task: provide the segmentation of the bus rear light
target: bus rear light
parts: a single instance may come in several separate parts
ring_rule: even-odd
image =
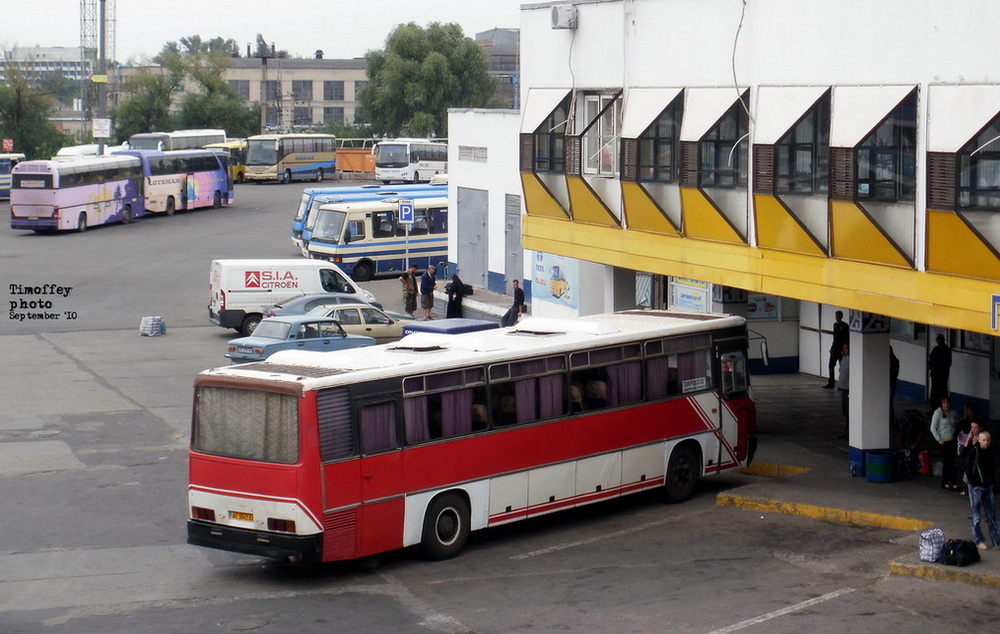
[[[296,529],[296,525],[294,520],[268,518],[267,522],[268,530],[280,532],[295,533]]]
[[[215,510],[201,507],[193,506],[191,508],[192,518],[207,521],[216,521]]]

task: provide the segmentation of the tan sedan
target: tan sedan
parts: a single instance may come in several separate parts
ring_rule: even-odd
[[[310,311],[308,315],[331,317],[339,322],[343,329],[350,334],[366,335],[375,338],[377,344],[399,340],[403,326],[414,321],[407,315],[390,311],[385,311],[366,304],[337,304],[317,307]]]

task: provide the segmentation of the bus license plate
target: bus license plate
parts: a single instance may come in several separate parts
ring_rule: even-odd
[[[229,511],[230,518],[237,521],[253,523],[254,517],[252,513],[241,512],[235,511]]]

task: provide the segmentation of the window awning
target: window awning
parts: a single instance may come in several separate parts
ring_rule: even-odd
[[[529,90],[522,112],[521,134],[531,134],[546,119],[565,97],[569,93],[569,89],[563,88],[534,88]]]
[[[865,139],[883,119],[899,105],[901,101],[914,90],[914,86],[840,86],[833,89],[831,109],[832,116],[829,146],[850,148],[855,147]]]
[[[946,86],[929,86],[928,101],[927,151],[932,152],[957,152],[971,140],[1000,113],[1000,86],[961,86],[950,85]]]
[[[699,141],[719,120],[738,99],[741,93],[731,87],[725,88],[690,88],[685,91],[685,105],[680,137],[680,141]]]
[[[632,88],[626,92],[624,100],[625,105],[621,133],[622,138],[634,139],[639,137],[670,103],[681,93],[682,89],[678,88]]]
[[[829,87],[785,87],[763,86],[758,89],[756,105],[754,111],[753,144],[774,145],[791,130],[795,124],[823,95]]]

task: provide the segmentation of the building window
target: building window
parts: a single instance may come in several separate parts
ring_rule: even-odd
[[[344,107],[323,107],[323,122],[327,124],[344,125]]]
[[[775,145],[775,193],[810,194],[829,191],[829,155],[830,109],[831,98],[828,91],[815,105],[798,124]]]
[[[565,152],[564,137],[568,120],[569,96],[563,101],[543,122],[535,131],[534,158],[534,172],[555,172],[562,173],[565,169]]]
[[[312,124],[311,113],[311,108],[307,106],[296,106],[293,110],[293,124],[296,126],[308,126]]]
[[[726,188],[745,187],[747,183],[748,116],[741,99],[733,105],[714,127],[701,139],[701,164],[700,169],[701,185],[708,187],[722,187]]]
[[[620,125],[620,100],[617,95],[586,95],[585,100],[585,116],[588,126],[583,135],[583,158],[584,172],[590,174],[613,175],[617,173],[618,159],[618,132]]]
[[[323,81],[324,91],[323,99],[326,101],[342,101],[345,99],[344,94],[344,81],[340,80],[334,81]]]
[[[271,105],[266,107],[265,116],[265,124],[270,127],[276,127],[280,126],[281,111],[280,107]]]
[[[479,146],[468,146],[460,145],[458,149],[458,158],[460,161],[479,162],[484,163],[488,161],[488,148]]]
[[[249,80],[229,80],[228,84],[240,101],[250,101],[250,84]]]
[[[638,181],[643,182],[676,182],[678,173],[680,123],[683,115],[683,99],[675,99],[640,137],[638,141]]]
[[[310,80],[292,80],[292,99],[300,101],[312,101],[313,97],[313,82]]]
[[[269,80],[262,82],[261,101],[276,101],[280,100],[280,82],[275,80]]]
[[[994,211],[1000,210],[1000,117],[993,120],[987,128],[973,139],[959,154],[959,207],[963,209],[976,209]]]
[[[861,199],[889,202],[900,201],[913,201],[915,197],[915,165],[916,93],[914,92],[893,111],[857,149],[857,197]]]

